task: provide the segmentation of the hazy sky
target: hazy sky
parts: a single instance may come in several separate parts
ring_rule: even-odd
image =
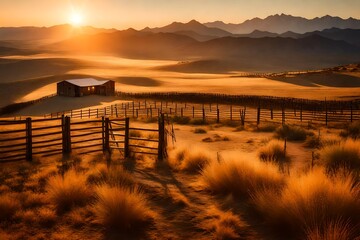
[[[59,24],[68,23],[73,12],[79,12],[83,17],[83,21],[84,25],[90,25],[98,27],[113,27],[121,29],[132,27],[139,29],[148,26],[152,27],[165,25],[171,22],[176,21],[186,22],[193,19],[203,22],[218,20],[226,22],[239,23],[251,18],[258,17],[263,18],[273,14],[282,13],[309,18],[326,15],[339,16],[343,18],[353,17],[360,19],[360,0],[242,0],[0,0],[0,26],[49,26]]]

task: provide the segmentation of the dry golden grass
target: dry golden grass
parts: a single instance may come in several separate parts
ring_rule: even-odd
[[[352,172],[359,173],[360,171],[360,141],[347,140],[347,141],[325,147],[325,148],[321,149],[320,153],[321,159],[321,163],[324,165],[327,172],[332,174],[337,172],[338,170],[345,169],[351,170]]]
[[[271,189],[274,191],[279,191],[284,186],[285,180],[284,176],[278,171],[278,167],[271,163],[262,162],[256,159],[227,159],[222,161],[213,161],[203,169],[201,173],[203,182],[205,183],[206,188],[216,193],[228,194],[230,193],[236,196],[248,198],[255,192],[265,189]]]
[[[292,141],[304,141],[308,135],[313,135],[313,133],[306,130],[300,127],[296,126],[286,125],[284,125],[276,129],[275,136],[278,138],[285,139]]]
[[[183,171],[191,173],[196,173],[198,172],[212,160],[212,159],[209,154],[202,150],[197,148],[190,150],[187,148],[178,148],[170,152],[168,160],[170,167],[176,170]]]
[[[341,136],[344,137],[349,137],[355,139],[356,139],[360,138],[360,121],[356,121],[348,125],[345,130],[340,133]]]
[[[284,147],[284,142],[277,140],[272,140],[263,147],[261,147],[258,151],[258,155],[260,159],[261,160],[267,162],[274,162],[280,164],[284,164],[289,162],[290,160],[291,159],[286,156],[286,153]]]
[[[134,185],[135,182],[131,174],[125,170],[122,166],[116,165],[112,166],[109,168],[104,164],[99,164],[96,166],[87,173],[87,181],[92,184],[101,184],[105,183],[111,186],[130,186]]]
[[[199,227],[213,233],[213,239],[238,239],[241,237],[240,234],[247,226],[240,218],[239,216],[235,214],[230,211],[222,211],[219,209],[214,207],[209,209],[202,217],[206,220],[202,220]]]
[[[354,239],[358,239],[360,238],[356,238],[356,228],[350,226],[348,222],[341,220],[337,220],[339,221],[335,221],[325,224],[325,225],[323,229],[316,228],[314,229],[310,229],[306,231],[306,239],[309,240],[345,240]]]
[[[51,177],[48,181],[47,189],[49,198],[52,203],[56,206],[58,212],[62,212],[70,210],[73,207],[77,205],[82,205],[89,201],[92,195],[90,190],[87,184],[87,179],[85,174],[78,173],[73,170],[69,170],[64,176],[58,175]]]
[[[15,198],[10,195],[0,195],[0,222],[2,221],[11,219],[15,214],[21,207],[21,205],[18,199]]]
[[[113,230],[117,230],[121,231],[126,230],[133,229],[138,226],[149,222],[152,218],[152,214],[147,206],[147,202],[144,196],[137,187],[132,188],[112,187],[105,185],[101,185],[96,188],[97,200],[96,204],[94,206],[94,212],[96,216],[96,221],[105,227]]]
[[[274,230],[284,234],[289,234],[293,237],[305,237],[306,231],[309,229],[316,232],[316,229],[325,229],[327,223],[335,222],[339,219],[344,219],[348,220],[351,227],[355,226],[359,223],[360,217],[360,198],[359,185],[355,185],[353,179],[349,177],[345,179],[343,178],[331,179],[324,173],[322,169],[318,169],[299,177],[292,177],[288,179],[286,187],[279,194],[269,189],[255,192],[252,198],[255,207],[262,215],[268,225],[272,226]]]

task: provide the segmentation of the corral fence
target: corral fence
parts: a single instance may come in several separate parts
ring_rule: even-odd
[[[148,154],[156,156],[159,160],[163,160],[166,156],[167,138],[169,132],[166,128],[166,121],[164,115],[160,115],[158,122],[158,128],[141,128],[130,126],[130,118],[105,118],[84,120],[80,119],[73,119],[68,116],[63,116],[59,118],[45,119],[37,119],[27,118],[24,120],[0,120],[0,162],[4,162],[19,161],[23,160],[32,161],[34,156],[38,156],[47,157],[55,155],[62,155],[67,157],[74,152],[79,155],[97,152],[102,152],[110,154],[114,151],[119,151],[124,158],[129,158],[133,154]],[[136,131],[141,132],[141,136],[132,133]],[[143,136],[150,132],[147,138]]]
[[[149,119],[156,118],[163,114],[170,116],[174,119],[182,118],[199,119],[205,122],[239,121],[243,125],[247,122],[259,124],[263,122],[290,123],[314,123],[326,125],[330,123],[346,123],[360,120],[360,104],[356,101],[323,101],[290,99],[286,101],[281,98],[277,100],[269,97],[269,102],[262,98],[241,98],[238,101],[236,96],[231,96],[231,101],[221,94],[218,99],[208,99],[208,93],[196,100],[184,93],[185,99],[175,94],[174,96],[165,93],[158,96],[151,94],[146,95],[142,94],[133,94],[122,96],[130,101],[99,108],[92,108],[57,112],[44,115],[44,118],[57,118],[63,115],[78,119],[106,117],[120,117],[145,118]]]

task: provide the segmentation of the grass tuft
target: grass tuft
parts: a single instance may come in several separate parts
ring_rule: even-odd
[[[202,179],[205,184],[206,188],[216,193],[227,194],[232,193],[234,196],[248,198],[253,193],[265,189],[279,190],[284,186],[285,180],[283,176],[279,172],[277,166],[270,163],[265,163],[255,159],[250,161],[241,159],[227,159],[229,160],[217,161],[213,161],[202,170]]]
[[[276,129],[275,136],[278,138],[285,139],[285,138],[291,141],[304,141],[308,135],[313,135],[313,133],[306,130],[300,127],[287,125],[284,125]]]
[[[356,140],[356,139],[360,138],[360,121],[356,121],[348,125],[345,130],[340,133],[340,136],[344,137],[348,137],[352,138]]]
[[[327,172],[331,174],[335,173],[339,170],[346,169],[351,171],[355,173],[360,173],[360,141],[348,140],[339,144],[327,146],[320,151],[321,159],[322,164],[324,165]]]
[[[337,220],[339,221],[333,221],[329,223],[325,224],[326,225],[322,229],[318,227],[314,229],[310,229],[306,231],[306,239],[309,240],[344,240],[355,239],[359,239],[360,236],[356,234],[356,232],[355,228],[351,227],[348,222],[341,220]]]
[[[278,140],[272,140],[265,146],[259,149],[258,155],[260,159],[261,160],[265,162],[274,162],[278,164],[282,164],[289,163],[290,159],[286,156],[286,153],[284,149],[284,143]]]
[[[198,172],[211,161],[211,157],[203,151],[199,150],[194,150],[190,151],[189,149],[181,148],[180,149],[176,149],[170,153],[169,159],[168,159],[170,167],[174,169],[191,173],[196,173]]]
[[[0,198],[0,222],[2,221],[11,219],[20,208],[21,206],[19,201],[15,198],[10,195],[1,195]]]
[[[205,129],[201,128],[195,128],[194,131],[195,134],[206,134],[207,132]]]
[[[69,170],[64,176],[58,175],[51,177],[48,181],[47,191],[50,200],[56,207],[58,212],[62,213],[69,210],[74,206],[83,205],[89,201],[91,197],[91,193],[86,183],[86,175],[77,173],[73,170]]]
[[[94,206],[94,212],[96,216],[96,221],[109,229],[122,231],[131,229],[135,229],[140,226],[152,220],[152,214],[147,206],[147,202],[144,196],[138,188],[128,189],[130,188],[113,187],[102,185],[96,188],[97,200],[96,204]]]
[[[300,177],[291,177],[287,183],[286,187],[279,194],[269,189],[256,192],[252,197],[255,207],[263,216],[267,224],[271,226],[273,230],[277,230],[279,234],[287,234],[293,237],[297,236],[301,238],[305,237],[307,229],[325,229],[327,223],[336,221],[339,219],[348,219],[350,226],[354,227],[360,221],[360,202],[358,186],[354,185],[353,178],[329,179],[321,169],[318,169]]]

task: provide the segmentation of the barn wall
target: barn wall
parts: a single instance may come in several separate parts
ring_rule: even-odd
[[[105,95],[107,96],[111,96],[115,95],[115,82],[113,81],[109,81],[104,84],[102,85],[105,86]]]
[[[69,96],[73,97],[76,96],[75,91],[76,86],[65,81],[64,81],[57,83],[57,94],[61,96]]]

